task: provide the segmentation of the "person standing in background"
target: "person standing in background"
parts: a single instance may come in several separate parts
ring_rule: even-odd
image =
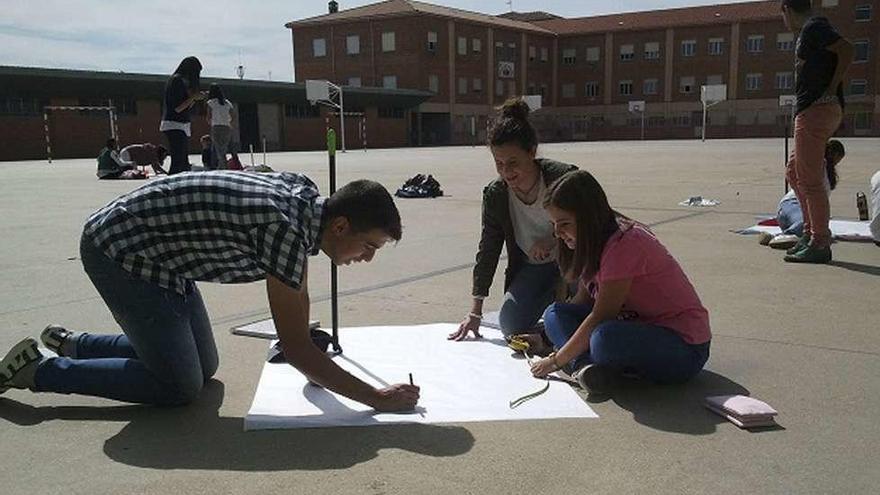
[[[825,185],[824,155],[826,143],[839,128],[842,118],[844,103],[842,80],[853,60],[854,50],[852,44],[840,35],[827,19],[813,12],[811,0],[781,0],[781,7],[785,25],[798,35],[796,45],[796,93],[797,99],[794,138],[794,150],[786,169],[786,175],[803,210],[804,216],[803,234],[797,245],[786,252],[785,262],[808,263],[827,263],[832,260],[829,200]]]
[[[199,60],[192,55],[183,59],[166,84],[164,97],[162,118],[159,130],[164,133],[168,142],[168,148],[171,159],[169,175],[185,172],[191,169],[188,159],[188,139],[191,135],[191,129],[190,110],[195,103],[205,99],[205,95],[199,91],[202,66]]]
[[[212,83],[210,87],[209,98],[207,101],[207,120],[210,126],[210,133],[212,141],[213,149],[216,155],[217,163],[217,168],[222,170],[227,168],[227,162],[226,155],[229,150],[232,134],[233,123],[235,119],[235,111],[234,107],[230,101],[226,99],[221,87],[217,83]]]

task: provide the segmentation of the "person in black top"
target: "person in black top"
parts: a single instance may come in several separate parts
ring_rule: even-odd
[[[159,130],[164,133],[168,141],[171,164],[169,171],[170,175],[191,170],[188,160],[188,139],[191,134],[190,110],[195,103],[205,99],[206,95],[199,91],[202,66],[199,60],[193,56],[183,59],[166,84],[163,105],[163,112]]]
[[[825,185],[824,153],[827,141],[834,135],[841,123],[844,101],[841,82],[853,59],[853,46],[836,31],[826,18],[814,14],[810,0],[781,0],[781,7],[786,26],[798,36],[796,46],[796,92],[797,100],[794,136],[795,140],[794,150],[786,168],[786,175],[804,212],[804,226],[803,235],[797,245],[789,250],[785,258],[786,262],[826,263],[831,260],[830,206]]]

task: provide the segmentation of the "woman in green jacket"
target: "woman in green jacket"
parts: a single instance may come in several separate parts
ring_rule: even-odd
[[[463,340],[471,333],[480,338],[479,327],[482,319],[483,301],[487,296],[495,274],[502,248],[506,245],[508,264],[505,274],[504,297],[498,320],[505,337],[530,331],[548,305],[553,302],[560,275],[555,259],[556,245],[549,217],[542,204],[546,188],[558,178],[577,167],[536,156],[538,141],[535,129],[529,120],[529,106],[521,99],[511,99],[504,104],[490,129],[488,141],[499,177],[484,188],[482,203],[482,232],[473,273],[472,302],[471,310],[454,333],[448,337],[452,340]]]

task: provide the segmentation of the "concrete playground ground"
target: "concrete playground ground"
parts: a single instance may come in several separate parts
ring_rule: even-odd
[[[755,236],[738,236],[728,231],[753,224],[757,215],[773,213],[782,191],[782,140],[576,143],[541,146],[540,155],[573,163],[596,174],[617,210],[649,224],[683,266],[710,312],[714,336],[708,368],[689,385],[673,387],[627,386],[593,407],[600,419],[385,426],[244,433],[241,426],[254,392],[266,350],[266,341],[230,335],[230,327],[269,317],[263,283],[231,286],[201,284],[221,354],[220,370],[195,404],[169,410],[129,405],[99,399],[11,390],[0,397],[0,494],[269,493],[443,494],[448,493],[718,493],[877,493],[880,488],[880,342],[878,300],[880,293],[880,249],[870,243],[836,243],[833,265],[801,266],[783,263],[781,252],[758,246]],[[339,155],[339,183],[367,176],[393,189],[418,172],[435,174],[448,196],[436,200],[398,200],[404,220],[404,240],[379,252],[373,263],[340,268],[342,326],[458,322],[468,312],[472,261],[479,236],[481,187],[494,177],[494,165],[485,147],[353,151]],[[115,332],[115,322],[85,275],[78,258],[78,242],[84,218],[116,196],[138,186],[139,182],[97,182],[91,160],[0,163],[0,351],[53,322],[92,332]],[[856,218],[855,192],[868,190],[870,175],[879,168],[880,139],[844,139],[848,155],[840,167],[841,183],[831,198],[836,218]],[[778,429],[746,432],[701,407],[705,395],[743,393],[763,399],[780,411]],[[326,153],[271,153],[268,163],[277,170],[304,172],[327,189]],[[310,280],[314,316],[329,324],[327,258],[313,258]],[[681,208],[677,202],[696,194],[722,201],[714,208]],[[497,307],[501,296],[501,268],[486,307]]]

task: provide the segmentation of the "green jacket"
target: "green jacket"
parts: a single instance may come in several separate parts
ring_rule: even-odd
[[[521,267],[527,262],[527,255],[517,246],[509,209],[509,196],[508,185],[499,177],[486,186],[483,191],[482,208],[482,232],[473,273],[473,282],[472,295],[484,297],[488,296],[501,253],[502,246],[506,244],[508,256],[508,264],[505,274],[505,292]],[[535,159],[542,172],[543,178],[547,186],[566,173],[578,169],[574,165],[566,164],[545,158]]]

